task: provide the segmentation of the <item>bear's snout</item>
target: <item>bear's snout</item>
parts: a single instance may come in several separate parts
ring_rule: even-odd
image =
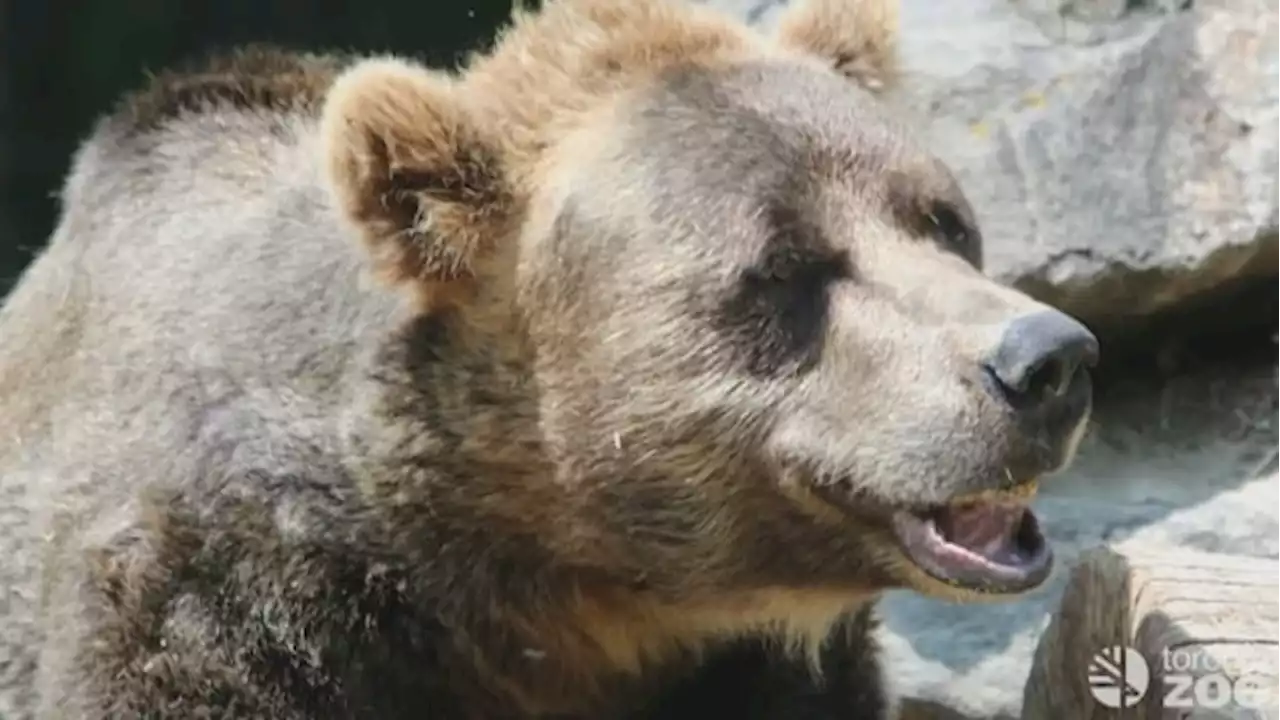
[[[1006,324],[998,341],[982,364],[988,391],[1010,407],[1020,430],[1031,438],[1038,450],[1036,462],[1040,467],[1028,469],[1031,474],[1044,474],[1058,469],[1072,452],[1078,433],[1090,410],[1092,389],[1089,371],[1100,360],[1098,339],[1081,323],[1065,313],[1052,309],[1043,309],[1017,317]]]

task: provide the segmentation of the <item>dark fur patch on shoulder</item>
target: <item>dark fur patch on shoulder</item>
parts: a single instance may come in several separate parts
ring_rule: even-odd
[[[127,95],[121,100],[111,118],[113,125],[124,135],[134,135],[157,129],[169,121],[193,113],[222,108],[279,112],[317,112],[333,80],[355,57],[347,54],[311,54],[263,44],[243,46],[231,52],[212,55],[200,62],[163,71],[152,77],[147,87]]]

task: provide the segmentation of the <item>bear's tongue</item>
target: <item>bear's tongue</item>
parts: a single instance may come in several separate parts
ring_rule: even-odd
[[[1018,551],[1016,538],[1025,510],[1024,505],[1011,504],[987,504],[959,507],[949,507],[938,512],[934,519],[939,535],[947,542],[965,549],[999,565],[1018,565],[1022,560]]]
[[[1008,497],[986,498],[981,502],[964,501],[927,510],[901,511],[893,516],[893,529],[907,558],[928,574],[949,584],[986,592],[1020,592],[1037,585],[1046,578],[1052,566],[1052,553],[1026,497],[1012,495]]]

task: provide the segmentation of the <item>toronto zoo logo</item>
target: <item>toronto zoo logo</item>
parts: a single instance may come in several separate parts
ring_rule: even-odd
[[[1132,648],[1113,646],[1104,649],[1093,656],[1088,668],[1089,689],[1095,700],[1108,708],[1134,708],[1146,694],[1150,681],[1150,669],[1142,655]]]
[[[1206,653],[1164,648],[1157,659],[1164,693],[1159,705],[1164,708],[1197,708],[1220,709],[1230,706],[1254,709],[1277,706],[1277,692],[1273,672],[1270,677],[1246,671],[1219,660]],[[1110,646],[1093,655],[1088,667],[1088,682],[1090,694],[1100,705],[1115,709],[1136,707],[1151,691],[1152,667],[1142,653],[1130,647]]]

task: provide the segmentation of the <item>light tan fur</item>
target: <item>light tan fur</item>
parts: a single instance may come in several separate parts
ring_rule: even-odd
[[[897,5],[891,0],[812,0],[794,3],[784,17],[776,38],[762,37],[708,7],[674,2],[630,2],[626,0],[554,0],[537,13],[516,8],[511,25],[500,33],[495,54],[473,56],[459,80],[391,57],[362,63],[336,82],[327,103],[322,128],[338,195],[352,217],[368,217],[369,209],[357,206],[368,198],[413,190],[368,187],[415,168],[465,162],[462,157],[436,154],[497,155],[513,188],[499,200],[514,203],[546,186],[547,151],[558,146],[624,93],[645,87],[673,67],[725,67],[735,62],[785,55],[830,67],[875,93],[892,88],[896,80],[895,52]],[[456,203],[432,204],[433,211],[420,210],[418,219],[431,222],[441,237],[456,237],[462,246],[450,251],[445,266],[437,270],[451,276],[463,269],[486,237],[507,237],[503,224],[518,210],[496,200],[479,206],[487,213],[477,218]],[[360,227],[375,252],[391,252],[393,267],[402,253],[393,242],[381,242],[375,238],[395,235],[400,231],[371,218]],[[369,148],[371,130],[381,126],[387,148]],[[429,139],[430,145],[407,143],[408,138]]]
[[[778,43],[830,60],[837,70],[867,89],[877,93],[889,92],[898,85],[900,69],[896,45],[899,33],[899,6],[892,2],[850,2],[846,0],[811,0],[793,5],[781,20],[777,31]]]

